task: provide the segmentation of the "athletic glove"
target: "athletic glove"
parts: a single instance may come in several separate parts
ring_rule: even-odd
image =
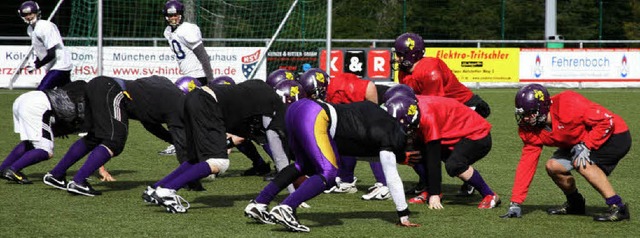
[[[522,214],[520,204],[513,202],[511,202],[507,213],[499,217],[504,218],[521,218]]]
[[[587,164],[593,164],[589,157],[590,157],[590,151],[583,142],[581,142],[577,144],[571,149],[572,157],[572,163],[575,167],[579,169],[580,167],[585,168]]]

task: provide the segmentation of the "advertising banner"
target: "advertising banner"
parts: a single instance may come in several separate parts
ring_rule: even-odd
[[[640,82],[640,69],[631,66],[640,64],[640,49],[521,49],[520,56],[520,70],[519,74],[522,82]]]
[[[331,51],[331,75],[344,72],[355,74],[364,79],[382,81],[390,81],[392,78],[391,55],[391,50],[388,48],[338,48]],[[320,55],[320,68],[325,69],[326,61],[326,50],[321,50]]]
[[[458,78],[460,82],[518,82],[519,77],[518,72],[520,48],[426,48],[426,55],[430,57],[434,57],[442,59]]]
[[[152,75],[161,75],[173,80],[182,76],[179,69],[175,54],[167,47],[103,47],[103,75],[122,78],[131,80]],[[246,80],[255,68],[261,55],[266,49],[262,47],[206,47],[210,60],[214,77],[225,75],[232,77],[238,83]],[[97,49],[93,47],[66,47],[71,53],[74,68],[71,73],[72,80],[89,80],[97,75]],[[0,88],[6,88],[15,69],[26,56],[29,46],[0,46],[0,54],[2,58],[0,66]],[[17,88],[35,88],[46,73],[42,68],[30,74],[24,72],[13,85]],[[258,69],[254,78],[266,80],[266,67],[263,63]]]

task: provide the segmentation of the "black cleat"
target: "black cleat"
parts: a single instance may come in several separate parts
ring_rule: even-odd
[[[405,192],[406,195],[420,195],[421,193],[426,191],[426,184],[420,182],[417,184],[412,188],[407,189]]]
[[[70,193],[78,194],[92,197],[97,195],[101,195],[102,193],[101,192],[94,189],[92,187],[88,182],[85,182],[85,185],[81,185],[75,182],[76,181],[72,181],[68,183],[67,187],[67,191]]]
[[[19,171],[15,171],[9,168],[6,168],[6,169],[2,171],[2,177],[5,179],[16,182],[20,184],[31,184],[34,183],[30,181],[23,173]]]
[[[459,190],[457,192],[456,196],[461,197],[467,197],[472,196],[475,191],[475,188],[466,182],[464,182],[461,186]]]
[[[264,164],[257,166],[255,166],[243,172],[242,176],[262,176],[267,174],[272,171],[271,170],[269,164],[265,163]]]
[[[568,201],[566,202],[560,207],[548,209],[547,212],[550,215],[581,215],[585,214],[585,200],[586,199],[582,198],[580,200],[574,201]]]
[[[625,203],[622,207],[618,207],[618,206],[614,204],[615,205],[611,205],[606,213],[596,215],[593,217],[594,221],[609,222],[615,222],[625,220],[630,220],[630,216],[628,208],[628,207]]]
[[[67,182],[64,178],[60,179],[55,178],[51,173],[47,173],[43,178],[44,185],[45,184],[51,186],[58,189],[67,190]]]

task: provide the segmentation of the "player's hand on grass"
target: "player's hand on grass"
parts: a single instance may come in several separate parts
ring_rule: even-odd
[[[429,198],[429,209],[442,209],[444,208],[442,204],[441,203],[441,197],[438,195],[430,195]]]
[[[100,166],[99,173],[101,177],[100,180],[102,181],[109,182],[116,181],[116,179],[108,172],[104,166],[102,166],[101,168]]]
[[[415,223],[413,223],[409,221],[409,217],[407,216],[404,216],[400,217],[400,223],[399,221],[396,225],[398,226],[405,227],[419,227],[422,225]]]

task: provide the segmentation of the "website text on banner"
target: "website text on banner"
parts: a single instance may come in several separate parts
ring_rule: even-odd
[[[520,76],[521,82],[546,82],[551,83],[558,82],[621,83],[640,82],[640,69],[631,66],[640,64],[640,49],[521,49],[520,56]]]
[[[518,71],[520,48],[426,48],[426,56],[430,57],[441,58],[458,78],[460,82],[484,82],[488,83],[497,82],[512,82],[517,83],[519,78]]]
[[[133,79],[153,75],[160,75],[176,81],[181,75],[176,58],[176,54],[167,47],[104,47],[104,75],[126,79]],[[232,77],[237,82],[245,81],[257,64],[259,58],[266,50],[262,47],[207,47],[206,50],[210,57],[214,77],[225,75]],[[71,51],[74,68],[72,72],[72,80],[89,80],[97,75],[97,55],[95,47],[66,47]],[[0,56],[3,57],[0,67],[0,88],[6,88],[14,70],[27,55],[28,46],[0,46]],[[24,73],[13,85],[17,88],[35,88],[46,72],[37,69],[33,74]],[[267,74],[265,65],[261,65],[253,78],[265,80]]]

